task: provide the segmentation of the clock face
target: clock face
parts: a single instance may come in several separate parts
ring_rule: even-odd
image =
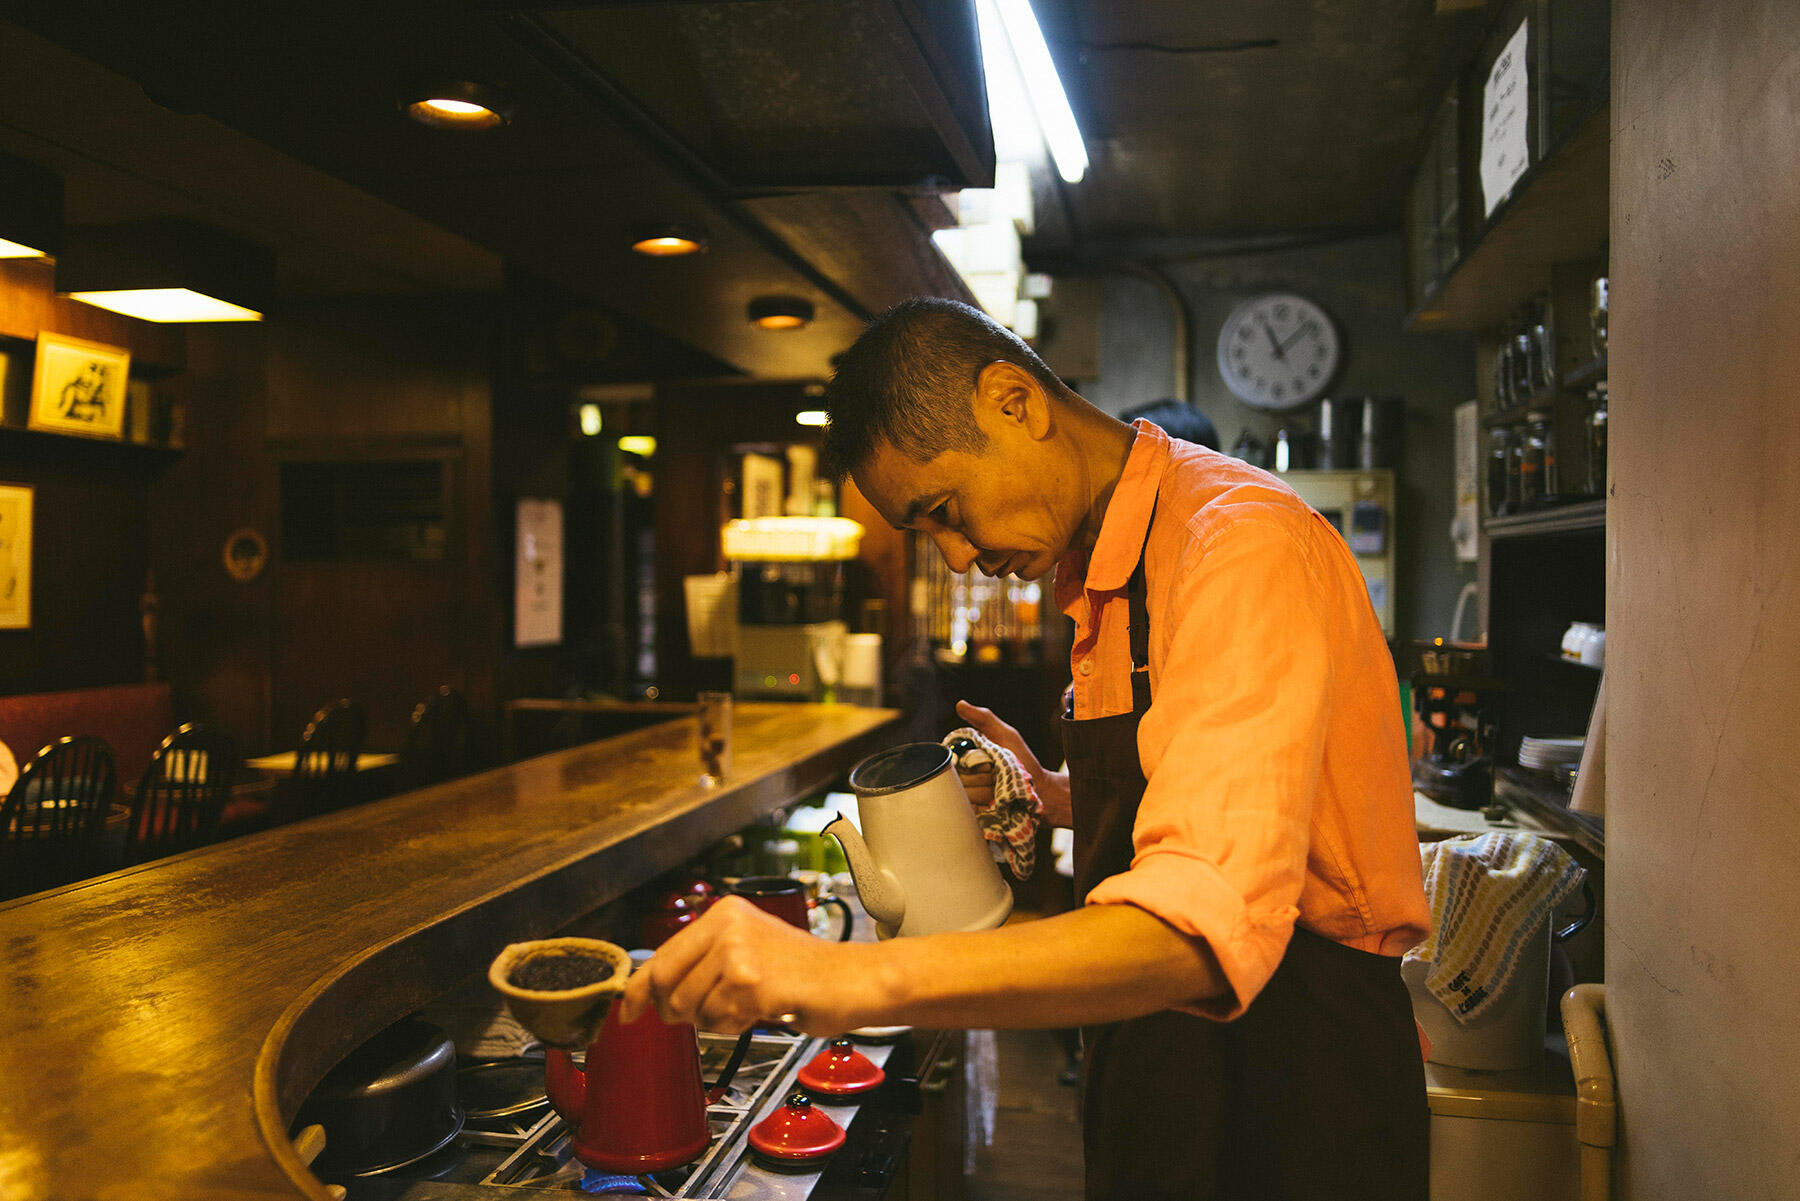
[[[1218,342],[1218,366],[1229,389],[1247,404],[1263,409],[1284,410],[1297,407],[1319,397],[1331,381],[1341,361],[1341,343],[1330,317],[1316,303],[1291,293],[1270,293],[1242,303],[1226,320]]]

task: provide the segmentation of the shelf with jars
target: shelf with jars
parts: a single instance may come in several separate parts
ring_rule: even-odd
[[[1609,288],[1604,259],[1555,265],[1548,288],[1513,311],[1506,322],[1486,333],[1478,343],[1480,417],[1484,432],[1483,526],[1493,538],[1547,529],[1577,529],[1604,525],[1607,466],[1608,394],[1605,373]]]

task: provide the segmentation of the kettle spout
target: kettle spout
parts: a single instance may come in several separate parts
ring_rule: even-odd
[[[823,832],[836,838],[844,851],[857,887],[858,897],[863,907],[888,936],[901,925],[905,912],[906,900],[903,888],[890,872],[876,864],[860,832],[850,820],[840,815],[824,828]]]
[[[545,1071],[546,1091],[555,1112],[573,1127],[579,1128],[585,1099],[586,1083],[583,1069],[576,1066],[568,1052],[551,1048],[545,1048]]]

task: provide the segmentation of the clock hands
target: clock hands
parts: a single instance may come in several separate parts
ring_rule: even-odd
[[[1309,330],[1317,331],[1317,323],[1309,319],[1301,323],[1295,331],[1277,345],[1277,352],[1285,359],[1285,349]]]
[[[1267,336],[1272,349],[1277,359],[1285,362],[1285,349],[1284,344],[1277,340],[1272,328],[1266,321],[1262,321],[1262,326]]]

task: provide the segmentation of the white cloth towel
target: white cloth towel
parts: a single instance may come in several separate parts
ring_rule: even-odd
[[[1535,937],[1555,911],[1582,883],[1586,872],[1557,843],[1528,833],[1492,832],[1420,845],[1425,884],[1432,915],[1431,934],[1404,957],[1431,963],[1425,982],[1428,991],[1464,1025],[1477,1021],[1504,996],[1526,954],[1539,954]]]

